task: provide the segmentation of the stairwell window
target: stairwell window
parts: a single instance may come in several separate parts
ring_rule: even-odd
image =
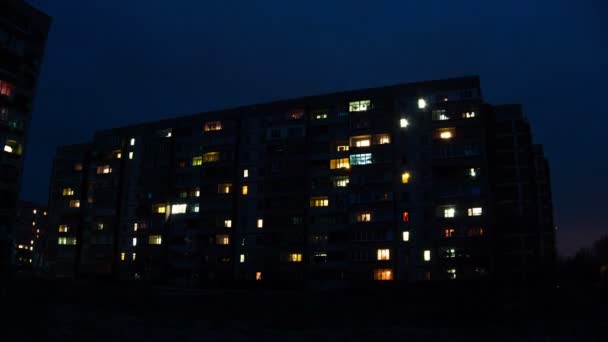
[[[370,110],[372,107],[371,101],[369,100],[363,100],[361,101],[353,101],[349,103],[349,112],[362,112]]]

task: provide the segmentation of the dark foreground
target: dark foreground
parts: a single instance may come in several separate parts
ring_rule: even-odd
[[[398,290],[335,292],[236,290],[188,290],[164,287],[148,287],[140,284],[73,282],[21,277],[12,281],[6,295],[1,298],[0,341],[253,341],[395,341],[608,341],[608,294],[598,289],[556,289],[550,293],[508,294],[464,287],[457,290],[413,288]]]

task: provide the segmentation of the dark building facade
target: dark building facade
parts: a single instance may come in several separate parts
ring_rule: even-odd
[[[0,5],[0,149],[0,217],[0,271],[4,271],[15,259],[15,225],[18,195],[20,190],[23,161],[26,150],[27,134],[30,122],[36,85],[42,62],[45,44],[51,20],[48,16],[32,7],[23,1],[15,0],[1,0]]]
[[[95,276],[211,282],[227,280],[256,280],[264,282],[294,282],[323,286],[345,286],[356,283],[393,280],[407,282],[460,279],[531,279],[531,274],[548,264],[554,252],[552,214],[548,167],[540,148],[532,144],[529,126],[520,111],[513,113],[518,106],[494,107],[483,101],[478,77],[466,77],[336,93],[225,110],[97,132],[91,143],[61,147],[55,159],[50,196],[50,224],[57,257],[53,268],[59,276]],[[523,126],[522,145],[500,141],[519,138],[518,127]],[[527,268],[512,266],[511,257],[518,258]],[[513,161],[502,153],[526,153]],[[511,183],[517,184],[520,194],[513,198]],[[511,177],[511,169],[517,169],[516,177]]]

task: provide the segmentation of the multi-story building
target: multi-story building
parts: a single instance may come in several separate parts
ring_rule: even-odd
[[[16,241],[17,248],[15,257],[17,266],[22,269],[35,270],[43,270],[46,262],[46,257],[44,253],[46,249],[48,222],[48,214],[46,206],[24,201],[19,201],[17,208]]]
[[[540,267],[553,250],[548,172],[541,150],[527,142],[527,156],[513,165],[501,156],[500,134],[515,134],[500,127],[507,120],[525,122],[521,113],[516,119],[482,101],[479,77],[464,77],[315,96],[219,111],[97,132],[91,143],[60,148],[55,161],[50,200],[51,226],[58,244],[57,273],[132,278],[207,281],[235,280],[296,281],[325,286],[339,286],[368,281],[412,281],[486,278],[523,270],[517,267],[504,269],[512,253],[527,253],[530,268]],[[519,215],[514,227],[500,221],[511,214],[502,187],[512,182],[525,189],[527,200],[534,202],[536,215]],[[514,167],[527,171],[524,178],[507,179],[501,170]],[[522,236],[531,242],[512,248],[503,246],[512,237]],[[521,147],[507,144],[511,152]]]
[[[51,20],[48,16],[20,0],[2,0],[0,4],[0,149],[0,218],[0,276],[14,260],[15,254],[15,221],[18,195],[20,190],[22,169],[35,89],[42,62],[44,48]]]

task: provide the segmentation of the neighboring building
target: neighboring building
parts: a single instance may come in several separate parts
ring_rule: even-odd
[[[195,281],[263,280],[267,282],[305,282],[310,285],[341,286],[369,281],[413,281],[487,278],[532,280],[527,276],[533,268],[539,271],[554,253],[548,170],[540,149],[532,147],[529,133],[526,137],[527,155],[521,159],[503,158],[501,147],[511,151],[519,146],[501,145],[501,135],[515,134],[501,126],[504,121],[526,122],[520,112],[518,117],[483,102],[478,77],[467,77],[329,94],[213,112],[97,132],[91,144],[61,147],[55,159],[50,199],[51,231],[56,233],[57,258],[55,268],[57,275],[100,276]],[[525,190],[527,214],[517,218],[516,227],[502,223],[503,216],[509,216],[511,193],[501,188],[513,182]],[[520,263],[520,253],[529,253],[527,270],[509,266],[509,260]],[[527,173],[508,179],[503,169],[519,168]],[[508,244],[513,237],[531,242],[511,249]]]
[[[46,262],[46,256],[44,253],[46,248],[48,223],[48,214],[46,206],[35,204],[30,202],[20,201],[17,207],[16,242],[17,249],[15,260],[18,268],[30,270],[43,270]]]
[[[15,253],[15,220],[17,200],[20,190],[23,162],[26,150],[27,134],[30,122],[36,85],[42,62],[45,44],[51,20],[48,16],[32,7],[23,1],[11,0],[1,0],[0,5],[0,165],[0,275],[14,261]]]

